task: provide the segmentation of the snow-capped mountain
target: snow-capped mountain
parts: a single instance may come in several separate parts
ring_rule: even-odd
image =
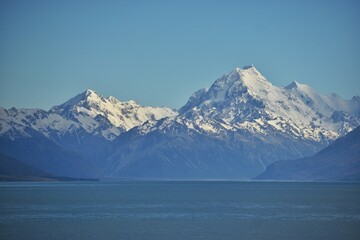
[[[55,131],[58,136],[71,132],[85,131],[85,132],[112,140],[123,132],[140,125],[149,120],[158,120],[165,117],[171,117],[177,115],[176,111],[165,107],[150,107],[142,106],[133,101],[122,102],[111,96],[106,98],[91,90],[87,90],[71,99],[63,104],[54,107],[47,111],[39,109],[17,109],[13,108],[9,109],[0,108],[0,135],[6,134],[13,138],[25,136],[30,136],[26,129],[31,129],[41,133],[48,137]]]
[[[213,134],[219,134],[223,132],[243,130],[255,133],[268,134],[272,132],[280,132],[288,134],[295,138],[306,139],[321,142],[331,141],[345,134],[360,125],[360,104],[357,96],[350,100],[345,100],[334,94],[323,96],[308,86],[295,81],[285,87],[274,86],[253,66],[237,68],[220,78],[209,88],[202,89],[194,93],[183,107],[179,109],[179,116],[163,123],[164,125],[176,122],[200,133]],[[143,134],[151,130],[160,129],[165,126],[151,127],[152,122],[140,127]]]
[[[8,109],[0,108],[0,152],[16,158],[43,170],[59,175],[76,176],[87,177],[97,175],[105,164],[104,159],[107,155],[106,149],[110,142],[122,133],[149,120],[158,120],[164,117],[171,117],[177,115],[176,111],[163,107],[147,107],[139,105],[134,101],[122,102],[113,97],[105,98],[91,90],[87,90],[66,102],[47,111],[39,109]],[[71,163],[66,162],[71,160]]]
[[[6,136],[13,140],[24,137],[31,137],[31,135],[34,131],[42,134],[49,137],[48,130],[54,130],[61,134],[62,132],[71,131],[72,129],[77,127],[73,121],[65,119],[61,116],[57,114],[52,114],[44,110],[38,109],[18,109],[14,108],[8,109],[0,108],[0,136]]]
[[[327,96],[322,96],[308,86],[294,81],[286,87],[273,86],[253,65],[242,68],[237,68],[221,77],[209,88],[202,89],[194,93],[183,107],[179,109],[179,116],[155,121],[150,121],[133,129],[128,133],[118,139],[120,146],[110,160],[113,164],[107,169],[107,174],[118,176],[139,174],[141,166],[146,165],[147,171],[140,176],[158,176],[171,177],[175,165],[177,169],[184,169],[178,177],[195,177],[201,175],[205,177],[247,177],[258,171],[274,161],[299,158],[313,154],[337,138],[352,130],[360,124],[360,105],[357,96],[350,100],[344,100],[334,94]],[[216,166],[216,171],[210,169]],[[151,162],[150,166],[145,164]]]
[[[58,114],[77,123],[78,125],[89,133],[92,133],[100,135],[109,140],[112,140],[123,132],[127,131],[136,126],[138,126],[149,120],[158,120],[165,117],[171,117],[177,115],[176,111],[165,107],[152,107],[142,106],[132,100],[126,102],[122,102],[111,96],[107,98],[104,97],[91,90],[87,90],[61,105],[53,107],[49,112]]]
[[[326,96],[321,95],[307,85],[294,82],[285,87],[278,87],[273,85],[253,66],[242,68],[237,68],[219,79],[208,89],[204,89],[195,93],[184,107],[179,110],[180,114],[179,118],[183,120],[190,120],[190,127],[210,133],[215,133],[220,130],[236,131],[240,129],[244,129],[254,132],[268,133],[272,131],[278,131],[289,134],[296,138],[301,138],[319,141],[333,140],[350,131],[360,124],[359,117],[360,105],[356,98],[345,100],[334,94]],[[336,117],[338,114],[342,118]]]
[[[36,109],[0,109],[0,153],[16,158],[42,170],[58,175],[77,177],[92,177],[197,178],[229,178],[244,179],[256,176],[270,164],[276,161],[302,158],[314,154],[335,140],[360,125],[360,96],[345,100],[334,94],[324,96],[319,94],[307,85],[294,82],[284,87],[273,86],[253,65],[242,68],[237,68],[219,78],[209,87],[195,92],[178,112],[165,107],[144,107],[133,101],[122,102],[112,97],[106,98],[89,89],[66,102],[47,111]]]

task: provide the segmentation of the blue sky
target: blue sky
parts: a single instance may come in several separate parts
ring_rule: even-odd
[[[35,107],[47,109],[68,99],[89,88],[105,96],[112,95],[121,100],[134,99],[143,105],[181,107],[192,93],[201,88],[209,86],[219,77],[237,66],[253,64],[275,85],[284,86],[295,80],[309,85],[322,94],[336,93],[347,99],[360,94],[360,1],[221,1],[87,1],[19,0],[15,1],[1,0],[0,5],[0,107]]]

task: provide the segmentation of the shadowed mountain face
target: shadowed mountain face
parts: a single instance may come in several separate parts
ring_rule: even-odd
[[[91,90],[81,93],[68,101],[47,111],[36,109],[0,109],[0,151],[6,154],[52,174],[76,177],[123,177],[166,178],[219,178],[242,179],[254,177],[275,161],[301,158],[307,156],[311,156],[339,137],[343,136],[360,124],[360,102],[358,96],[346,101],[336,95],[322,96],[308,86],[295,82],[285,87],[273,86],[253,65],[242,68],[237,68],[216,80],[212,86],[195,92],[184,106],[177,112],[165,107],[144,107],[133,101],[122,102],[112,97],[106,98]]]
[[[257,133],[250,134],[244,131],[229,132],[217,135],[202,134],[184,127],[182,124],[176,125],[171,124],[169,127],[155,130],[143,135],[137,131],[140,129],[134,129],[124,134],[114,142],[114,153],[109,159],[110,164],[106,169],[105,175],[113,177],[165,178],[205,179],[210,178],[241,179],[247,179],[263,171],[266,166],[269,162],[275,161],[279,158],[286,159],[290,157],[295,158],[300,154],[304,154],[310,152],[314,152],[321,147],[320,143],[303,140],[297,141],[288,136],[281,134],[270,136],[264,141],[263,136]]]
[[[15,159],[2,154],[0,154],[0,164],[1,162],[0,169],[0,173],[1,175],[20,176],[30,176],[47,177],[51,175],[51,174],[45,172],[35,168],[27,164],[25,164]]]
[[[312,157],[290,161],[282,161],[276,162],[267,167],[266,171],[258,176],[256,179],[269,180],[290,180],[313,181],[360,181],[360,126],[343,137],[340,138]]]
[[[40,170],[11,157],[9,157],[0,153],[0,181],[61,181],[80,180],[71,178],[55,176],[49,173]]]

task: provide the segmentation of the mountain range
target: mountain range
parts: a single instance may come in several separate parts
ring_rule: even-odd
[[[247,179],[256,176],[272,163],[281,160],[291,160],[310,156],[327,146],[336,139],[343,136],[360,125],[360,97],[356,96],[347,101],[334,94],[324,96],[319,94],[307,85],[294,82],[285,87],[273,86],[253,65],[242,68],[237,68],[219,78],[208,88],[200,89],[191,96],[186,104],[178,110],[162,107],[144,107],[134,101],[122,102],[113,97],[106,98],[91,90],[87,90],[66,102],[47,111],[39,109],[8,109],[0,108],[0,152],[32,166],[55,175],[74,177],[112,177],[202,179],[206,178]]]

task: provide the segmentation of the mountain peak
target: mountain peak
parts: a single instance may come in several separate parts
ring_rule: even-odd
[[[140,105],[134,100],[130,100],[126,102],[129,104],[134,105]]]
[[[106,99],[112,103],[116,103],[120,102],[118,99],[112,96],[110,96]]]
[[[87,89],[87,90],[80,94],[78,95],[81,95],[83,99],[83,100],[87,100],[93,98],[103,98],[102,96],[95,91],[90,89]]]
[[[250,68],[254,68],[256,67],[252,64],[250,65],[245,66],[241,69],[245,70],[252,69]]]
[[[317,92],[314,90],[309,86],[305,84],[300,83],[296,81],[293,81],[293,82],[286,86],[285,89],[289,90],[293,89],[297,89],[301,91],[308,92]]]
[[[118,103],[127,105],[138,106],[142,106],[140,105],[135,101],[133,100],[125,101],[123,102],[112,96],[109,96],[106,100],[113,104],[118,104]]]
[[[237,67],[232,71],[229,73],[235,72],[240,74],[243,73],[255,73],[257,75],[261,75],[261,74],[253,64],[249,65],[241,67]]]
[[[219,78],[212,84],[210,88],[206,89],[202,89],[194,93],[190,98],[184,107],[179,110],[180,113],[184,113],[196,106],[200,108],[204,106],[206,108],[211,105],[216,104],[226,104],[230,105],[234,102],[238,102],[239,98],[244,95],[248,94],[259,99],[264,98],[270,91],[271,93],[272,85],[253,65],[249,65],[242,68],[237,67],[228,73]]]
[[[237,73],[238,77],[237,81],[241,81],[247,88],[253,92],[258,92],[259,90],[271,88],[271,83],[257,70],[255,66],[251,64],[252,65],[246,66],[242,68],[236,68],[235,71]]]
[[[98,94],[94,91],[90,89],[87,89],[87,90],[79,94],[62,104],[57,106],[55,106],[49,111],[60,113],[64,111],[67,111],[75,106],[81,105],[85,103],[105,101],[105,100],[102,96]]]
[[[255,67],[254,65],[250,65],[242,67],[237,67],[228,73],[224,75],[215,81],[215,85],[217,83],[221,83],[222,87],[230,83],[231,84],[235,82],[245,82],[249,81],[250,82],[259,80],[263,81],[263,80],[267,81],[262,75]]]
[[[80,94],[74,98],[77,98],[79,95],[78,101],[79,102],[100,102],[105,101],[105,98],[101,95],[90,89],[87,89],[86,91],[81,94]]]
[[[96,92],[94,90],[88,89],[83,93],[87,96],[92,94],[96,94]]]
[[[284,88],[287,89],[299,88],[300,85],[302,85],[298,82],[296,81],[294,81],[292,82]]]

